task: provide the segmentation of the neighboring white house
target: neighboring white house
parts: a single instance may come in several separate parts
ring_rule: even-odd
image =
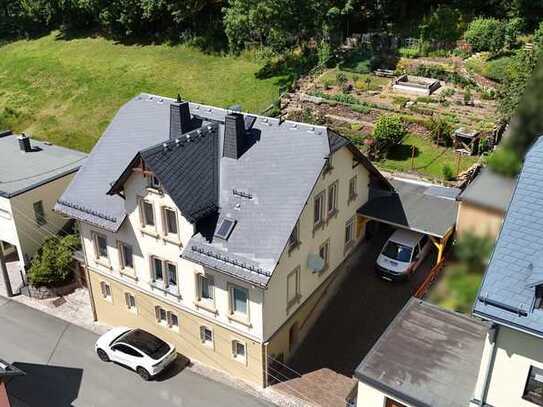
[[[528,153],[498,238],[494,251],[487,269],[472,314],[494,323],[486,339],[484,354],[481,362],[479,375],[471,406],[516,406],[520,407],[543,406],[543,203],[543,139],[540,138]]]
[[[46,239],[60,230],[66,224],[67,219],[54,212],[53,207],[72,179],[74,174],[84,162],[86,155],[76,151],[33,140],[28,137],[12,135],[11,132],[5,132],[0,135],[0,269],[6,267],[9,271],[9,277],[15,291],[19,288],[25,268]],[[5,273],[0,272],[0,293],[6,294]]]
[[[346,139],[323,127],[228,111],[218,108],[142,94],[122,107],[57,205],[56,210],[78,220],[89,274],[90,292],[97,319],[110,324],[144,328],[176,344],[178,351],[186,356],[264,386],[277,375],[273,364],[289,358],[339,283],[341,264],[364,236],[364,230],[357,218],[357,209],[368,200],[370,185],[391,190],[390,185],[362,154]]]

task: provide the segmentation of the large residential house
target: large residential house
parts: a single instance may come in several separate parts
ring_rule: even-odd
[[[487,336],[476,388],[471,406],[516,406],[520,407],[543,406],[543,239],[543,139],[540,138],[527,154],[523,169],[520,175],[497,242],[474,306],[473,314],[494,323]]]
[[[179,352],[190,358],[263,386],[278,377],[277,365],[287,360],[306,333],[324,303],[333,293],[342,270],[339,266],[364,236],[364,224],[357,221],[356,211],[368,198],[370,186],[390,189],[388,182],[348,140],[323,127],[228,111],[224,109],[144,94],[140,94],[122,107],[57,205],[56,210],[79,221],[90,283],[89,287],[96,318],[109,324],[144,328],[175,344]]]
[[[0,133],[0,295],[10,295],[10,291],[17,292],[23,283],[24,271],[29,265],[31,260],[46,239],[58,233],[66,224],[66,218],[53,211],[54,205],[86,158],[86,154],[47,143],[34,140],[24,135],[14,135],[9,131]]]

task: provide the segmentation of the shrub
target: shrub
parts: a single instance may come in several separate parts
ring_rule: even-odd
[[[56,286],[61,285],[71,280],[73,271],[72,266],[73,263],[72,256],[74,249],[79,246],[79,238],[75,235],[69,235],[62,238],[54,237],[47,239],[32,262],[28,275],[29,283],[35,286]]]
[[[452,146],[452,127],[447,120],[440,117],[433,117],[430,121],[430,134],[432,139],[436,144],[446,146]]]
[[[410,99],[406,97],[402,96],[393,96],[392,101],[393,104],[396,105],[401,108],[405,106],[408,101],[410,101]]]
[[[346,74],[340,71],[339,70],[336,74],[336,81],[338,85],[342,85],[346,83],[348,80]]]
[[[472,233],[467,232],[457,241],[454,250],[455,257],[462,263],[468,267],[469,271],[482,272],[484,269],[489,259],[494,243],[490,238],[478,236]]]
[[[432,97],[428,96],[420,96],[416,98],[416,102],[419,103],[423,103],[427,104],[435,102],[435,101]]]
[[[505,43],[505,27],[504,23],[494,18],[477,18],[470,23],[467,30],[464,34],[464,38],[474,51],[489,51],[495,53],[502,49]]]
[[[517,44],[517,39],[522,32],[525,26],[525,22],[521,17],[516,17],[507,21],[505,28],[505,46],[508,48],[512,48]]]
[[[455,93],[455,89],[451,88],[447,88],[443,90],[440,95],[444,97],[449,97],[454,95]]]
[[[334,100],[341,103],[350,104],[355,104],[359,103],[358,99],[352,95],[343,93],[340,93],[333,96],[333,100]]]
[[[399,55],[404,58],[410,58],[412,59],[420,57],[421,55],[419,47],[402,47],[398,49],[398,51]]]
[[[503,147],[496,150],[488,157],[487,161],[488,167],[492,169],[495,172],[502,175],[512,177],[516,176],[520,172],[522,165],[521,159],[516,152],[508,148]]]
[[[403,139],[407,134],[407,129],[399,116],[395,115],[382,115],[376,122],[373,131],[373,138],[375,142],[375,149],[378,156],[388,150],[393,145],[401,143]]]
[[[455,178],[454,172],[450,164],[444,164],[442,168],[442,174],[444,179],[448,181],[454,180]]]

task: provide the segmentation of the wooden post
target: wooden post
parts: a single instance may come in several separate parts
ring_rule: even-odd
[[[4,284],[7,297],[13,297],[13,293],[9,276],[5,262],[3,247],[3,243],[1,241],[0,243],[0,269],[2,276],[3,281],[4,279]]]
[[[413,145],[412,146],[411,164],[411,170],[414,170],[415,168],[414,162],[415,158],[415,148],[417,148]]]
[[[460,172],[461,155],[460,153],[457,153],[457,161],[456,165],[457,164],[456,176],[457,178]]]

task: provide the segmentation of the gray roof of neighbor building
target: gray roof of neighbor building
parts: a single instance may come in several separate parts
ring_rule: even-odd
[[[493,172],[489,168],[484,168],[478,176],[465,189],[458,198],[459,200],[487,208],[498,210],[504,212],[507,208],[511,199],[512,194],[516,184],[516,179],[502,176]]]
[[[25,373],[13,365],[1,359],[0,360],[0,378],[11,376],[13,376],[24,375]]]
[[[473,311],[474,315],[539,335],[543,335],[543,310],[534,308],[536,287],[543,282],[543,201],[543,139],[539,138],[527,155],[507,212],[489,264],[486,271]]]
[[[456,199],[461,190],[455,188],[450,188],[399,179],[391,179],[390,182],[394,188],[394,192],[373,189],[370,193],[370,200],[359,208],[358,213],[369,218],[440,238],[446,235],[454,226],[456,222],[458,203]]]
[[[78,170],[87,157],[84,153],[31,139],[32,152],[23,152],[19,147],[18,136],[10,134],[0,137],[0,196],[10,198],[42,185]]]
[[[202,121],[200,130],[216,124],[218,131],[207,137],[210,142],[218,137],[218,211],[205,217],[193,216],[197,232],[182,251],[183,257],[228,274],[262,285],[266,284],[320,174],[332,149],[347,141],[339,135],[331,136],[326,128],[287,121],[281,123],[276,119],[257,116],[247,139],[248,147],[238,159],[223,157],[224,122],[228,112],[224,109],[190,103],[190,114]],[[214,193],[215,178],[211,174],[213,170],[210,153],[197,150],[189,157],[175,147],[168,153],[159,153],[163,143],[174,146],[176,141],[170,138],[170,106],[174,100],[143,94],[130,101],[122,107],[90,155],[88,160],[57,204],[56,209],[77,219],[114,231],[119,228],[126,216],[122,197],[106,194],[140,152],[158,174],[166,191],[175,199],[190,199],[190,204],[178,202],[181,211],[188,206],[198,208],[215,200]],[[235,222],[234,228],[226,241],[214,235],[224,218],[229,218]],[[385,185],[389,184],[363,155],[353,149],[357,160],[369,170],[373,177]],[[188,171],[196,178],[182,186],[174,185],[185,182],[183,171]],[[176,160],[180,153],[188,166]],[[199,171],[201,182],[196,182]]]
[[[354,374],[359,380],[405,403],[418,407],[459,407],[468,405],[473,395],[488,326],[484,323],[464,315],[443,309],[412,297],[395,318],[357,368]]]

